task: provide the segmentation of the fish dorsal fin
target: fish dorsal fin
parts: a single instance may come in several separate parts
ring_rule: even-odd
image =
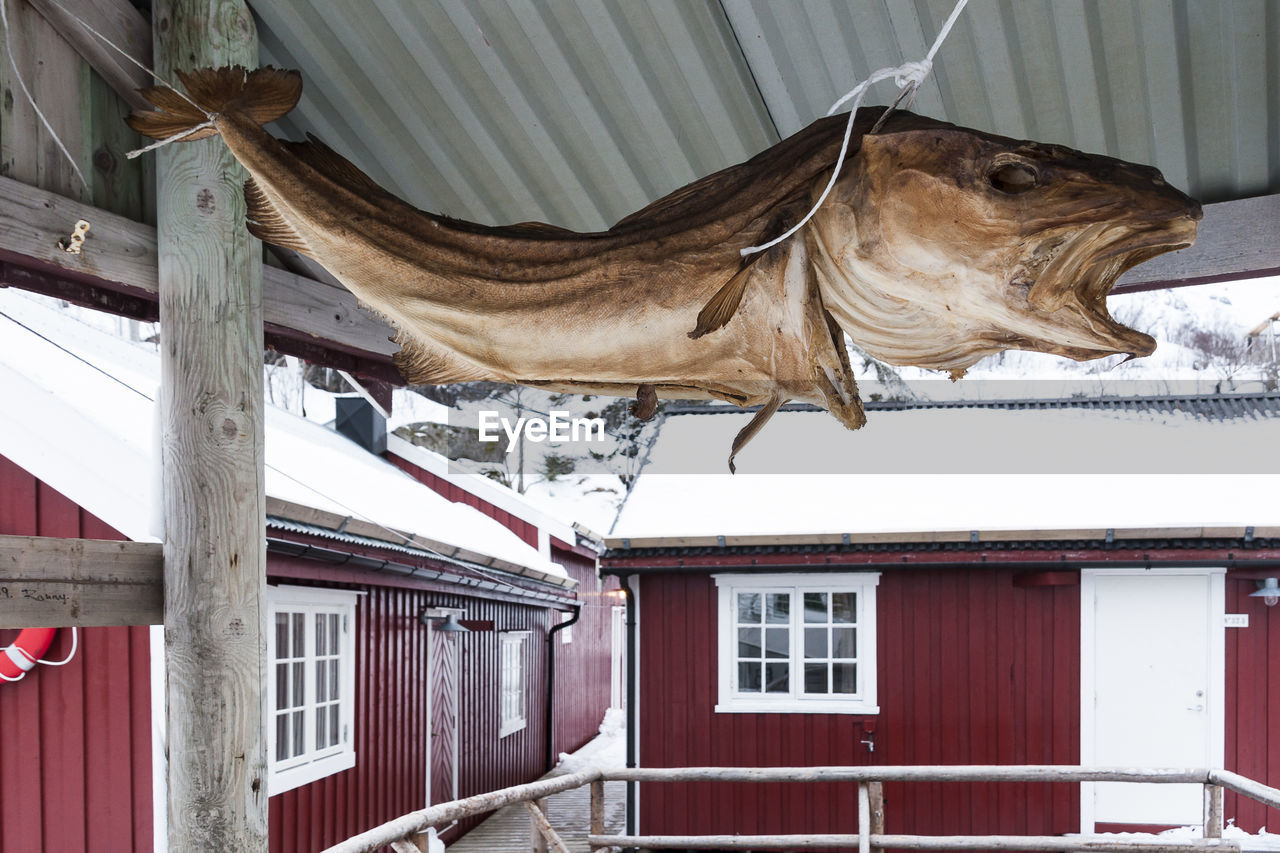
[[[314,258],[311,248],[303,238],[278,210],[261,187],[254,179],[250,178],[244,185],[247,227],[250,234],[267,243],[293,250],[305,256]]]
[[[755,437],[766,424],[786,401],[782,394],[775,392],[768,402],[759,410],[748,424],[735,436],[728,461],[728,466],[731,473],[736,473],[735,457],[751,439]]]
[[[687,334],[689,338],[696,339],[724,327],[736,312],[741,302],[753,265],[761,254],[757,254],[745,259],[740,268],[711,298],[699,313],[695,329]]]
[[[313,135],[309,134],[307,140],[300,142],[286,141],[281,143],[287,151],[299,160],[355,194],[368,198],[384,198],[393,196],[353,163]]]
[[[502,226],[501,230],[505,236],[516,237],[528,237],[532,238],[545,237],[551,238],[560,237],[576,237],[581,235],[569,229],[541,222],[535,222],[531,221]]]

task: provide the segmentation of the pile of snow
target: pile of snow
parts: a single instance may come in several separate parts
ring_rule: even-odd
[[[617,769],[625,767],[626,757],[626,715],[623,709],[612,708],[606,711],[598,736],[574,753],[560,753],[558,763],[554,771],[557,775],[574,773],[594,768],[605,769]]]
[[[1247,851],[1259,851],[1280,850],[1280,836],[1268,833],[1265,826],[1260,828],[1257,833],[1250,833],[1236,826],[1233,819],[1229,819],[1223,829],[1222,837],[1224,841],[1238,843],[1241,849]],[[1202,838],[1203,828],[1197,825],[1169,829],[1156,834],[1142,833],[1098,833],[1096,837],[1156,844],[1162,840],[1180,842]]]

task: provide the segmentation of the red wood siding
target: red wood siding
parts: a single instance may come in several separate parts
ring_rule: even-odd
[[[1227,768],[1274,787],[1280,787],[1280,699],[1280,606],[1266,607],[1261,599],[1248,597],[1257,590],[1254,577],[1228,573],[1226,583],[1226,613],[1248,614],[1250,627],[1226,629],[1226,734],[1225,763]],[[1224,805],[1224,815],[1235,818],[1238,826],[1253,833],[1265,825],[1273,830],[1280,825],[1280,810],[1269,809],[1254,801],[1227,792]]]
[[[551,623],[549,609],[398,588],[370,587],[368,595],[360,597],[356,618],[356,767],[271,798],[269,815],[272,853],[309,853],[426,805],[427,729],[426,711],[427,687],[426,630],[418,620],[426,607],[464,607],[466,620],[492,620],[495,630],[462,634],[459,700],[459,792],[462,797],[532,780],[542,775],[547,630]],[[524,730],[499,739],[499,689],[498,632],[509,630],[530,630],[526,659],[528,678],[528,724]],[[269,576],[279,558],[272,555],[268,568]],[[471,821],[449,836],[456,835],[479,821]]]
[[[463,503],[477,509],[498,521],[521,537],[526,543],[536,548],[538,547],[538,529],[535,525],[516,516],[486,501],[474,494],[394,454],[388,453],[385,458],[390,462],[408,473],[415,479],[452,501]]]
[[[610,577],[599,583],[594,561],[567,550],[556,548],[553,543],[552,559],[564,567],[578,583],[577,593],[581,611],[579,621],[572,626],[572,642],[565,644],[556,639],[555,731],[554,750],[556,755],[576,750],[595,736],[610,701],[611,677],[612,607],[623,604],[618,579]]]
[[[723,765],[756,766],[858,764],[1076,764],[1079,758],[1079,587],[1015,588],[1012,571],[910,570],[883,573],[877,593],[879,715],[717,714],[716,587],[708,574],[648,575],[641,580],[641,762],[642,766]],[[643,785],[641,833],[693,833],[856,832],[855,790],[850,785]],[[1060,833],[1078,830],[1079,788],[1071,785],[887,785],[886,831],[931,834],[972,833]],[[874,728],[875,753],[861,745],[865,723]]]
[[[622,604],[616,577],[598,583],[595,560],[552,539],[552,559],[564,567],[578,584],[578,596],[582,609],[579,621],[572,627],[573,641],[568,644],[557,643],[557,672],[554,753],[571,752],[589,741],[596,733],[610,701],[611,632],[612,606]],[[476,495],[393,454],[387,454],[387,459],[439,494],[477,509],[506,526],[534,548],[538,547],[538,527],[489,503]]]
[[[149,628],[82,628],[76,658],[64,667],[37,667],[18,683],[0,683],[0,787],[0,853],[27,853],[34,850],[151,851],[152,844]],[[122,536],[8,460],[0,456],[0,534],[118,539]],[[70,648],[70,631],[60,630],[47,657],[61,660]],[[8,646],[18,632],[0,630],[0,647]]]
[[[560,614],[542,604],[525,605],[416,589],[411,579],[388,577],[387,585],[327,584],[369,590],[357,605],[356,767],[270,799],[270,848],[277,853],[316,850],[426,804],[426,632],[417,619],[427,606],[462,607],[466,619],[492,623],[494,629],[462,635],[459,702],[459,794],[466,796],[533,780],[545,772],[547,633]],[[0,853],[46,849],[126,851],[152,848],[149,628],[83,629],[77,660],[63,668],[40,667],[18,684],[0,684],[0,730],[11,734],[0,741]],[[609,701],[610,590],[618,587],[615,579],[598,589],[593,561],[563,547],[553,554],[579,582],[583,612],[571,644],[558,644],[556,751],[575,749],[594,735]],[[0,457],[0,533],[117,539],[123,537],[8,461]],[[499,631],[529,630],[527,728],[499,740]],[[309,584],[326,572],[323,564],[271,555],[267,572],[274,582]],[[538,529],[463,492],[452,497],[482,509],[536,545]],[[61,631],[50,656],[63,656],[69,633]],[[0,630],[0,645],[7,645],[18,632]],[[466,822],[450,833],[455,837],[478,822]]]

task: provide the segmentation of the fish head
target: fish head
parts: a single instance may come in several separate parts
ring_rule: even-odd
[[[890,363],[944,370],[958,375],[985,356],[1009,349],[1032,350],[1083,360],[1121,353],[1140,357],[1155,351],[1155,339],[1112,319],[1105,298],[1121,274],[1148,259],[1192,244],[1202,212],[1198,202],[1169,185],[1156,169],[1054,145],[1008,139],[906,114],[887,121],[885,133],[865,136],[828,202],[814,219],[811,234],[819,254],[818,278],[825,304],[852,339],[869,353]]]

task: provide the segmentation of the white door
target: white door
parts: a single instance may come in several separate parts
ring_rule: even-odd
[[[1082,764],[1087,766],[1191,768],[1222,767],[1224,752],[1224,646],[1225,570],[1169,570],[1099,570],[1082,572]],[[1202,821],[1202,785],[1101,783],[1082,786],[1082,832],[1092,832],[1095,823],[1190,825]]]

